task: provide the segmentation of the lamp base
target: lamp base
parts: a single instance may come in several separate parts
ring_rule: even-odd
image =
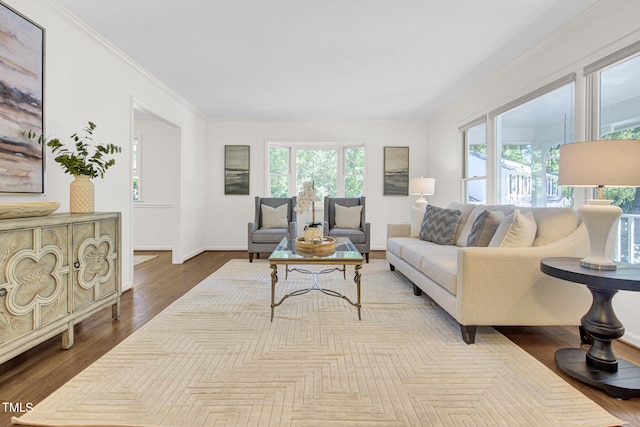
[[[599,261],[593,262],[588,260],[585,258],[580,261],[580,266],[587,268],[599,270],[616,270],[617,266],[614,262],[609,260],[605,260],[605,262]],[[611,262],[609,263],[606,262]]]
[[[579,212],[583,219],[589,235],[590,245],[590,255],[582,259],[580,263],[583,267],[600,270],[616,270],[618,265],[607,256],[607,244],[611,233],[617,220],[622,215],[622,209],[617,206],[611,205],[611,200],[594,199],[587,201],[587,204],[579,208]]]
[[[416,207],[420,208],[424,208],[426,207],[428,203],[426,199],[423,197],[419,197],[421,198],[416,199],[415,204]]]

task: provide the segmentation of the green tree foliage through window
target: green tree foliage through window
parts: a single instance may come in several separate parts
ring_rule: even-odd
[[[364,184],[364,147],[354,147],[345,149],[345,167],[344,190],[344,197],[357,197],[362,195]]]
[[[284,147],[277,147],[273,146],[269,148],[269,169],[271,189],[271,197],[288,197],[289,189],[289,149]]]
[[[296,152],[296,175],[297,192],[303,191],[303,182],[312,180],[315,184],[316,194],[322,201],[325,196],[336,197],[337,191],[336,187],[337,175],[337,150],[333,149],[298,149]]]
[[[273,143],[269,148],[269,181],[271,197],[289,197],[302,191],[303,182],[314,181],[316,191],[319,198],[323,200],[325,196],[334,197],[357,197],[364,194],[365,149],[363,145],[355,146],[343,144],[318,144],[314,146],[291,143]]]

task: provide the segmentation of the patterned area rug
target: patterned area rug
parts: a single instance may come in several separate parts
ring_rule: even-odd
[[[607,426],[623,424],[492,328],[479,328],[476,345],[463,344],[457,324],[427,297],[414,297],[410,283],[398,273],[389,271],[386,261],[374,260],[362,269],[362,321],[357,320],[357,310],[342,299],[314,292],[286,299],[270,322],[270,270],[266,261],[232,260],[131,336],[23,416],[12,422],[28,425],[51,426],[391,426]],[[337,271],[320,277],[321,284],[355,299],[352,268],[344,281]],[[311,277],[294,271],[286,282],[281,269],[278,296],[308,285]]]

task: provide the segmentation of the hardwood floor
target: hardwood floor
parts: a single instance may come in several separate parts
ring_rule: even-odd
[[[171,265],[171,254],[167,252],[143,252],[143,254],[156,254],[160,256],[135,267],[134,276],[134,290],[123,293],[121,300],[121,318],[117,321],[111,321],[111,308],[107,307],[75,327],[75,345],[69,350],[62,350],[60,336],[55,337],[0,365],[0,397],[2,404],[0,411],[0,426],[10,425],[11,416],[20,416],[19,412],[11,412],[10,402],[15,410],[19,403],[23,408],[29,403],[35,405],[96,360],[229,260],[235,258],[247,258],[246,252],[205,252],[180,265]],[[499,327],[498,330],[532,356],[551,369],[591,399],[619,418],[628,422],[630,426],[640,426],[640,397],[624,401],[611,398],[604,393],[567,376],[555,366],[553,355],[556,349],[567,347],[576,347],[580,345],[577,328],[553,327]],[[615,350],[617,356],[640,365],[640,350],[622,343],[616,343]],[[373,251],[371,259],[384,259],[384,251]]]

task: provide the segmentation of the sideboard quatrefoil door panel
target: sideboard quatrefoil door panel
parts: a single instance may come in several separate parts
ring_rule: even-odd
[[[0,255],[0,295],[4,303],[0,305],[0,333],[2,344],[12,340],[68,315],[70,311],[68,304],[68,284],[69,270],[68,261],[62,248],[67,246],[68,226],[32,228],[11,232],[0,232],[0,244],[3,249]]]

